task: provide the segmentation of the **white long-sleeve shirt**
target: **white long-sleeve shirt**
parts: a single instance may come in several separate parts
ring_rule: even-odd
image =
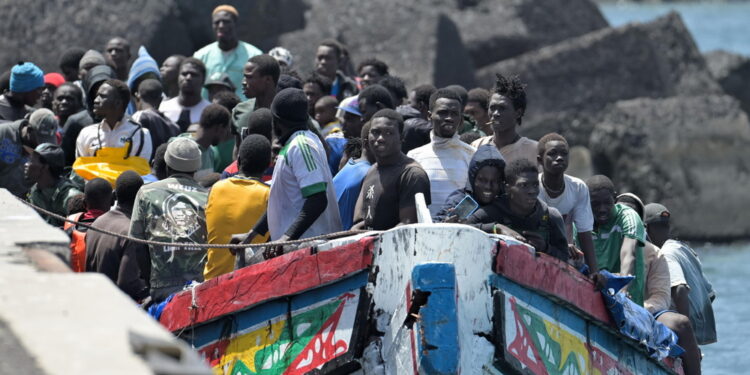
[[[149,161],[152,153],[152,142],[150,134],[148,130],[144,128],[138,131],[138,127],[125,116],[111,129],[102,119],[102,122],[90,125],[82,129],[76,141],[76,157],[87,156],[93,156],[97,150],[103,147],[113,147],[118,148],[125,147],[127,141],[132,136],[132,146],[130,156],[139,156]]]

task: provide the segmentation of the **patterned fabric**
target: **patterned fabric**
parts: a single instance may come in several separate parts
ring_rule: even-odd
[[[190,177],[183,174],[176,174],[166,179],[143,186],[137,194],[131,219],[130,235],[136,238],[173,243],[198,243],[202,244],[207,242],[207,233],[205,217],[205,209],[209,193]],[[151,294],[165,296],[179,290],[191,280],[202,281],[206,253],[205,249],[186,247],[149,245],[151,261]]]

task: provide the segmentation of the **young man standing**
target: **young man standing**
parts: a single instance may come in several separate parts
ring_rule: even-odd
[[[261,220],[248,234],[243,242],[248,243],[257,235],[262,235],[269,231],[272,241],[284,241],[305,238],[341,231],[341,223],[330,171],[323,145],[317,135],[309,130],[309,117],[307,113],[307,100],[303,91],[295,88],[288,88],[279,92],[274,99],[271,108],[275,141],[281,146],[274,169],[268,205],[267,220]],[[280,248],[266,254],[270,256],[279,255]]]
[[[141,239],[163,242],[172,242],[175,246],[162,246],[148,245],[151,260],[150,295],[155,302],[160,302],[173,293],[179,291],[192,280],[203,282],[203,271],[207,250],[189,246],[194,243],[202,244],[206,243],[207,235],[205,217],[205,210],[208,194],[207,190],[195,181],[193,174],[201,167],[201,154],[198,144],[187,138],[176,138],[169,143],[165,155],[168,178],[145,185],[138,192],[135,199],[129,232],[130,236]]]
[[[473,142],[471,146],[478,147],[485,144],[494,144],[509,164],[515,160],[523,158],[535,164],[537,159],[537,142],[519,135],[517,130],[521,125],[526,106],[526,95],[523,85],[516,76],[510,79],[498,74],[496,82],[489,100],[489,110],[488,114],[493,134],[479,139]]]
[[[8,91],[0,94],[0,122],[6,122],[15,121],[23,118],[27,113],[31,112],[32,108],[36,104],[40,97],[44,86],[44,74],[40,68],[30,62],[16,64],[11,70],[10,86]]]
[[[594,216],[594,227],[592,233],[598,268],[623,275],[631,275],[635,277],[628,288],[629,297],[639,305],[643,304],[644,297],[645,271],[643,248],[646,242],[646,234],[644,225],[636,211],[623,204],[615,204],[616,195],[614,185],[610,179],[602,175],[595,175],[586,180],[590,198],[591,209]]]
[[[179,136],[183,137],[187,137],[191,138],[199,145],[201,153],[201,166],[195,173],[195,178],[199,179],[209,174],[214,172],[214,154],[210,147],[218,145],[222,138],[222,135],[228,130],[230,119],[230,114],[228,110],[219,104],[210,104],[202,112],[198,127],[195,133],[184,133]]]
[[[573,245],[576,237],[584,254],[585,261],[592,276],[598,274],[598,270],[591,232],[593,228],[594,219],[591,207],[588,189],[583,181],[575,177],[565,174],[568,164],[569,147],[565,138],[556,133],[551,133],[542,137],[539,142],[537,160],[543,171],[539,176],[542,187],[539,192],[539,199],[548,205],[557,209],[563,217],[565,223],[567,242]],[[573,224],[575,224],[575,238],[574,237]]]
[[[432,125],[431,142],[408,152],[407,156],[419,163],[427,174],[430,181],[431,200],[432,204],[429,207],[431,216],[435,216],[442,208],[448,197],[452,192],[465,186],[470,162],[476,150],[475,148],[461,141],[456,133],[463,122],[461,98],[452,90],[446,89],[439,89],[430,97],[430,109],[428,115]]]
[[[177,97],[165,101],[160,104],[159,110],[165,114],[168,118],[179,126],[182,132],[185,132],[190,125],[198,122],[202,111],[211,103],[201,97],[201,92],[206,76],[206,69],[203,63],[199,60],[195,58],[186,58],[180,65],[178,80],[179,93]]]
[[[343,230],[349,230],[352,226],[356,203],[360,193],[363,180],[369,170],[375,159],[370,149],[367,140],[370,129],[370,122],[361,128],[361,155],[358,159],[350,158],[333,179],[333,182],[337,196],[337,200],[342,221]],[[356,139],[351,141],[358,141]]]
[[[242,92],[241,85],[243,77],[243,69],[248,59],[262,53],[259,49],[248,43],[239,40],[236,29],[239,16],[237,9],[230,5],[219,5],[212,11],[212,25],[216,41],[195,52],[194,57],[205,64],[206,76],[212,76],[217,72],[227,74],[236,88],[235,93],[243,100],[247,99]],[[207,90],[203,96],[207,99]]]
[[[407,153],[413,149],[424,145],[430,142],[430,135],[432,132],[432,123],[428,120],[429,114],[430,98],[437,89],[433,85],[425,84],[416,87],[409,93],[409,106],[403,106],[400,113],[409,112],[413,116],[409,118],[405,117],[402,152]]]
[[[155,150],[162,144],[167,142],[172,137],[179,135],[180,131],[179,127],[162,113],[158,109],[161,103],[163,96],[162,84],[157,79],[146,79],[139,84],[138,89],[134,96],[137,110],[131,117],[133,121],[140,124],[149,131],[152,139],[152,149]],[[149,160],[152,160],[153,156],[152,154]]]
[[[569,257],[568,243],[565,237],[564,222],[559,212],[538,199],[539,189],[538,169],[536,165],[524,159],[519,159],[505,166],[505,194],[497,199],[491,204],[481,207],[464,222],[473,225],[484,231],[491,233],[497,233],[515,236],[520,239],[519,235],[539,252],[546,253],[563,261],[567,261]]]
[[[467,101],[464,108],[464,112],[473,119],[476,124],[477,128],[486,134],[492,135],[493,133],[488,114],[489,108],[489,100],[490,94],[486,89],[480,88],[475,88],[467,92]]]
[[[236,134],[240,134],[242,130],[238,125],[240,117],[261,108],[270,108],[271,104],[276,93],[276,89],[280,74],[280,68],[277,61],[269,55],[261,54],[252,57],[248,60],[243,69],[242,88],[244,95],[248,99],[238,104],[232,111],[232,117],[236,129]],[[239,144],[239,138],[236,143]]]
[[[330,80],[332,83],[330,91],[323,94],[335,96],[339,102],[345,98],[355,95],[357,92],[356,83],[339,70],[341,61],[343,57],[343,46],[338,42],[334,40],[324,40],[318,47],[316,54],[316,72]]]
[[[150,263],[147,245],[104,234],[94,230],[89,230],[86,235],[86,271],[102,273],[110,279],[122,291],[127,294],[135,301],[140,301],[149,295],[148,284],[149,279]],[[125,171],[116,179],[115,188],[117,200],[117,205],[96,219],[92,225],[97,228],[125,235],[128,235],[135,197],[143,184],[141,177],[135,171]]]
[[[418,163],[401,152],[401,136],[403,129],[403,117],[392,109],[382,109],[373,114],[367,141],[376,161],[365,176],[356,206],[353,229],[387,230],[399,225],[418,222],[415,198],[415,193],[422,193],[427,204],[431,204],[430,183],[428,176]],[[373,84],[368,89],[378,86]]]
[[[125,113],[130,100],[130,91],[124,82],[117,80],[107,80],[100,86],[94,99],[93,110],[96,116],[102,118],[101,123],[83,128],[76,139],[76,157],[87,156],[95,156],[99,149],[106,147],[117,148],[129,148],[128,156],[137,156],[149,161],[152,154],[152,143],[149,131],[131,121]]]
[[[128,41],[121,37],[116,37],[109,40],[105,46],[106,58],[108,61],[114,67],[117,79],[124,81],[128,81],[130,66],[129,62],[131,57],[130,46]]]
[[[253,228],[256,224],[265,215],[271,188],[260,180],[271,159],[271,144],[263,135],[253,134],[243,140],[238,153],[238,162],[239,174],[216,183],[212,188],[209,195],[206,210],[206,219],[208,234],[208,243],[217,244],[225,244],[230,242],[232,234],[246,232]],[[234,256],[226,249],[212,249],[207,251],[207,260],[204,271],[204,278],[207,280],[234,271]],[[254,238],[253,244],[267,241],[267,236]]]

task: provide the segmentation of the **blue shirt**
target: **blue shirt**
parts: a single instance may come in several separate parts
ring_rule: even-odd
[[[356,203],[359,196],[363,180],[371,166],[369,162],[365,160],[357,161],[353,159],[349,159],[346,164],[333,179],[334,188],[336,193],[343,230],[349,230],[353,224],[353,216]]]
[[[327,157],[332,176],[336,176],[339,171],[339,165],[344,152],[344,149],[348,141],[341,132],[337,132],[325,138],[325,140],[329,147],[330,153]]]

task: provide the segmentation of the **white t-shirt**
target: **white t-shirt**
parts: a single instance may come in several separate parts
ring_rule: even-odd
[[[152,141],[148,129],[142,128],[139,131],[137,125],[129,121],[127,117],[123,117],[118,123],[113,130],[102,122],[84,127],[80,132],[76,141],[76,157],[87,156],[94,156],[95,151],[103,147],[107,147],[120,148],[124,147],[132,135],[132,146],[130,156],[139,156],[149,161],[152,151]]]
[[[425,145],[409,151],[407,156],[419,163],[426,173],[430,181],[431,203],[429,207],[430,213],[433,217],[442,209],[449,195],[456,190],[466,187],[469,165],[476,149],[460,140],[457,134],[450,138],[439,137],[431,133],[431,143]]]
[[[506,145],[499,150],[507,165],[520,158],[525,158],[535,165],[537,164],[538,142],[525,137],[520,137],[516,142]],[[473,147],[478,148],[483,145],[490,144],[494,144],[494,135],[478,138],[470,145]]]
[[[276,240],[285,234],[291,225],[298,217],[306,198],[313,194],[325,191],[327,196],[328,204],[325,210],[300,238],[307,238],[319,235],[337,232],[342,230],[342,226],[331,174],[324,147],[317,136],[312,132],[305,130],[300,130],[293,134],[279,153],[274,169],[269,198],[267,216],[271,240]]]
[[[183,108],[190,110],[190,120],[191,124],[198,123],[203,110],[211,103],[204,99],[203,99],[197,104],[191,107],[184,107],[179,104],[177,96],[173,98],[162,102],[159,107],[159,111],[165,114],[169,119],[175,123],[179,120],[180,114]]]
[[[549,197],[543,186],[540,186],[539,198],[549,206],[556,208],[563,216],[566,222],[572,221],[576,226],[577,232],[589,232],[593,230],[593,214],[591,208],[588,188],[581,179],[568,175],[564,175],[565,188],[563,193],[554,199]],[[539,177],[541,185],[542,177],[541,172]]]

